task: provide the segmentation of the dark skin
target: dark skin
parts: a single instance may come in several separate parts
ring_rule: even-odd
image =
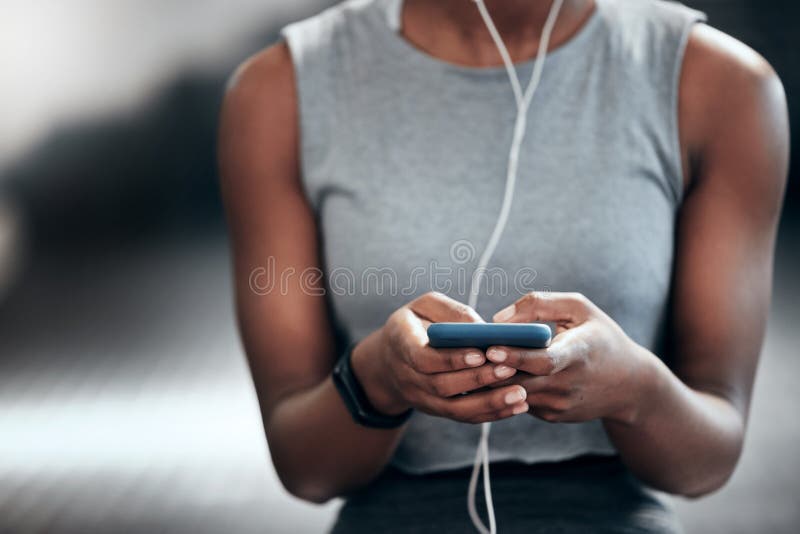
[[[514,322],[552,320],[560,326],[551,347],[542,351],[495,347],[483,353],[474,349],[435,350],[427,346],[426,324],[441,321],[482,321],[475,311],[440,294],[428,293],[394,312],[383,327],[363,339],[353,351],[353,367],[375,407],[388,414],[411,408],[472,424],[521,415],[559,422],[601,419],[620,456],[636,476],[657,489],[686,496],[701,496],[721,487],[733,472],[742,448],[753,382],[769,308],[775,238],[788,164],[788,122],[782,85],[769,65],[751,49],[709,27],[698,25],[691,32],[680,80],[679,123],[686,192],[678,220],[671,314],[669,368],[653,353],[632,341],[609,316],[580,294],[529,294],[493,320]],[[270,257],[276,258],[276,271],[319,267],[317,227],[301,186],[298,156],[298,118],[293,67],[285,43],[278,43],[244,62],[233,78],[223,106],[219,143],[223,193],[232,237],[238,318],[258,394],[273,463],[287,490],[302,498],[320,503],[368,483],[380,473],[391,457],[404,429],[367,429],[353,423],[329,377],[336,355],[332,327],[323,296],[302,290],[297,276],[289,279],[287,290],[260,295],[250,289],[250,274]],[[479,67],[502,64],[473,4],[466,0],[406,0],[403,13],[404,37],[418,48],[445,61]],[[549,3],[519,0],[486,1],[515,63],[533,58]],[[554,49],[574,35],[594,9],[592,0],[566,0],[550,43]]]

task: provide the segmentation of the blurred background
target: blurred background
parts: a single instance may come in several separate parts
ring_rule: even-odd
[[[226,237],[218,192],[214,149],[217,114],[226,78],[241,59],[275,41],[280,26],[314,13],[334,2],[323,0],[3,0],[0,12],[0,307],[0,532],[321,532],[331,523],[339,502],[315,507],[292,498],[281,488],[269,460],[252,385],[235,330]],[[800,386],[799,333],[800,261],[800,196],[796,176],[790,182],[778,244],[774,304],[754,398],[751,424],[743,458],[734,477],[722,491],[703,500],[675,502],[689,533],[797,532],[800,521]],[[794,131],[800,131],[800,8],[792,1],[703,0],[686,2],[707,12],[712,24],[746,42],[767,57],[784,80]]]

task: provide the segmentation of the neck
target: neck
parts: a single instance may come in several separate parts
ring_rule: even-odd
[[[443,60],[464,65],[482,67],[501,65],[501,59],[473,0],[405,0],[402,15],[402,34],[413,44],[424,51]],[[553,0],[483,0],[515,63],[533,58],[537,52],[539,38]],[[555,48],[566,41],[576,33],[594,10],[594,0],[565,0],[554,29],[550,48]]]

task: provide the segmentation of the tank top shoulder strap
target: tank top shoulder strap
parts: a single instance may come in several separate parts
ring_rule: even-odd
[[[299,116],[299,154],[302,181],[308,198],[314,208],[318,208],[324,178],[334,172],[340,150],[335,149],[348,139],[348,116],[353,112],[349,109],[347,72],[354,62],[358,62],[359,46],[354,40],[354,34],[375,32],[376,17],[384,17],[376,25],[385,28],[385,6],[377,6],[378,0],[347,0],[308,18],[289,24],[281,29],[280,36],[288,46],[294,69]]]
[[[675,67],[680,65],[682,54],[692,26],[698,22],[703,22],[707,19],[704,13],[670,0],[597,0],[599,14],[604,20],[608,30],[608,43],[615,51],[620,60],[630,60],[632,67],[641,67],[641,72],[674,74]]]
[[[617,78],[617,91],[625,92],[625,98],[636,111],[646,129],[644,133],[652,139],[651,145],[658,159],[663,162],[664,185],[676,208],[683,198],[684,180],[678,126],[680,76],[685,49],[692,28],[696,23],[707,21],[704,13],[674,1],[662,0],[597,0],[599,14],[605,27],[603,41],[595,44],[605,49],[604,58],[615,63],[607,72]]]

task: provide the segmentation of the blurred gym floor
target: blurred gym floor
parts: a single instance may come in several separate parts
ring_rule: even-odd
[[[313,507],[286,496],[271,469],[252,386],[235,331],[225,239],[221,237],[194,242],[168,242],[116,255],[37,265],[25,288],[4,305],[0,318],[0,412],[0,532],[320,532],[329,520],[334,507]]]
[[[0,129],[0,166],[15,163],[0,175],[0,533],[104,533],[108,532],[233,533],[263,532],[300,534],[322,532],[332,523],[339,501],[316,507],[291,498],[281,487],[269,460],[254,393],[234,323],[227,241],[221,228],[213,159],[214,118],[225,76],[236,62],[271,40],[278,25],[314,12],[331,0],[174,0],[74,0],[70,3],[9,0],[0,23],[0,71],[17,73],[0,84],[0,101],[4,104]],[[800,523],[800,400],[798,347],[800,343],[800,222],[788,216],[781,227],[772,318],[757,380],[744,456],[732,480],[721,492],[698,501],[675,502],[689,534],[795,533]],[[780,39],[760,41],[777,24],[791,25],[790,1],[771,2],[773,16],[742,0],[708,0],[688,3],[720,14],[710,20],[740,24],[749,42],[761,50],[770,45],[786,51],[799,49]],[[32,234],[20,278],[7,290],[3,280],[11,280],[4,231],[16,225]],[[798,86],[796,68],[778,68],[789,93]],[[3,186],[19,204],[20,219],[4,209]],[[791,66],[793,53],[774,56]]]

